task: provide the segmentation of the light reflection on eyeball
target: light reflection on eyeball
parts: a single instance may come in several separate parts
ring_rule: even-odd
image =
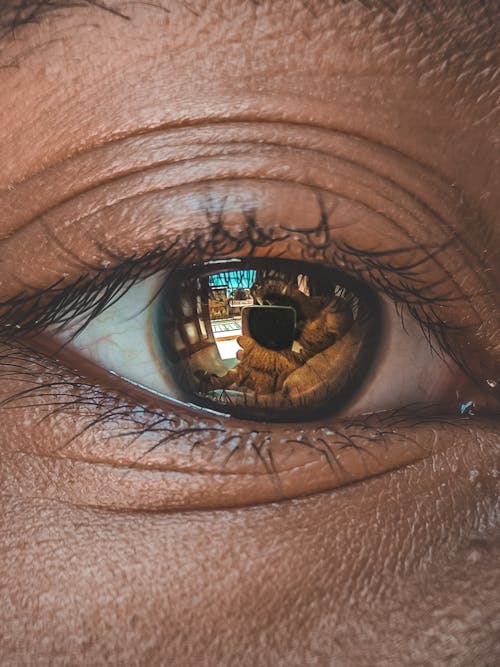
[[[238,266],[207,266],[174,271],[167,280],[157,304],[154,331],[161,357],[188,400],[246,418],[307,419],[325,408],[335,412],[360,382],[370,365],[377,347],[377,300],[368,290],[330,269],[301,262],[274,259],[255,259],[243,262]]]
[[[167,275],[162,272],[135,285],[78,333],[79,321],[57,333],[58,340],[83,357],[126,381],[161,397],[257,421],[303,421],[338,414],[346,408],[353,415],[440,399],[451,378],[445,361],[435,355],[416,323],[403,321],[392,306],[385,304],[364,284],[334,270],[306,263],[268,258],[178,268]]]

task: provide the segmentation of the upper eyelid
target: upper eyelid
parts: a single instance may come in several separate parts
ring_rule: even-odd
[[[463,246],[462,250],[468,257],[473,251],[454,230],[455,219],[463,215],[469,218],[470,212],[464,209],[465,200],[459,192],[442,183],[440,177],[403,154],[398,153],[386,146],[380,146],[361,137],[323,128],[301,124],[296,126],[289,123],[269,123],[264,120],[257,123],[241,122],[226,122],[211,127],[218,129],[217,142],[221,141],[224,147],[224,138],[239,145],[245,145],[245,132],[252,133],[258,125],[259,147],[284,146],[303,149],[314,146],[314,152],[341,159],[347,165],[351,164],[365,172],[370,176],[381,177],[384,183],[395,188],[403,200],[398,202],[402,215],[421,223],[421,216],[432,218],[433,226],[443,227],[438,236],[443,239],[452,239]],[[210,137],[211,124],[201,123],[187,128],[169,128],[166,137],[179,135],[181,142],[186,141],[188,146],[204,145],[204,135]],[[101,147],[97,150],[106,150],[116,143],[122,147],[135,142],[134,138],[121,138]],[[7,208],[14,208],[15,198],[23,196],[23,184],[5,195],[15,197]],[[455,282],[455,277],[435,256],[434,260],[447,275],[450,282]],[[64,204],[69,203],[73,197],[85,194],[86,190],[79,190],[64,200]],[[415,245],[420,244],[408,228],[403,231]],[[39,211],[36,219],[49,230],[48,223],[43,223],[44,213]],[[149,134],[151,140],[163,135],[153,129]],[[477,272],[476,278],[485,287],[483,272]],[[399,228],[398,220],[389,218],[387,222]],[[287,130],[283,135],[285,143],[280,143],[281,136],[277,129]],[[136,173],[128,168],[125,173],[127,178]],[[483,262],[483,256],[474,256],[478,263]],[[425,197],[433,191],[432,202]],[[325,142],[325,138],[333,141],[332,146]],[[162,164],[162,159],[157,162],[152,169]],[[30,178],[26,185],[34,188]],[[144,142],[144,134],[136,138]],[[75,156],[79,159],[86,157],[82,154]],[[34,220],[28,221],[24,225],[29,226]],[[127,198],[131,196],[127,187]],[[380,150],[384,159],[380,160]],[[385,165],[381,172],[381,162]],[[133,196],[129,204],[133,206]],[[34,190],[44,191],[43,187]],[[277,143],[269,143],[271,139]],[[109,202],[107,206],[115,205]],[[371,155],[370,150],[376,151]]]
[[[376,151],[384,150],[384,163],[394,154],[396,161],[392,167],[380,174],[387,183],[396,187],[404,197],[413,202],[416,207],[414,211],[401,210],[401,215],[408,215],[410,219],[414,216],[420,225],[420,217],[427,214],[433,218],[433,226],[439,221],[439,226],[443,228],[439,234],[441,238],[450,239],[463,246],[462,250],[468,257],[473,252],[467,245],[464,238],[456,235],[450,221],[462,214],[469,218],[469,213],[463,209],[465,199],[456,190],[439,183],[439,178],[436,174],[428,173],[424,166],[418,164],[386,147],[373,145]],[[309,127],[301,124],[295,128],[295,135],[291,130],[293,125],[286,123],[267,123],[264,121],[257,123],[259,134],[270,132],[275,139],[277,126],[288,129],[285,135],[290,142],[289,135],[296,137],[291,140],[290,146],[307,146],[309,141],[315,141],[314,137],[318,134],[317,140],[332,137],[334,149],[332,155],[338,154],[346,164],[352,164],[370,173],[376,174],[381,165],[376,153],[370,158],[368,154],[372,142],[367,141],[360,137],[351,137],[342,133],[315,127]],[[238,135],[241,142],[241,131],[247,131],[251,133],[256,123],[234,122],[225,122],[221,126],[229,139],[237,140]],[[202,124],[188,128],[178,128],[181,137],[193,139],[198,129],[203,139],[205,130],[210,128],[210,124]],[[440,194],[433,197],[432,206],[425,198],[423,194],[413,190],[409,183],[418,184],[426,191]],[[441,263],[439,268],[447,274],[450,282],[455,282],[455,286],[460,287],[455,281],[455,276]],[[476,273],[475,280],[482,282],[485,289],[484,279],[487,274],[480,271]],[[416,238],[412,238],[412,232],[405,228],[404,232],[416,246],[420,243]],[[13,197],[21,196],[23,191],[22,186],[12,191]],[[358,154],[353,155],[363,142],[367,145],[362,150],[362,160]],[[127,144],[130,139],[122,139],[117,141],[121,145]],[[479,263],[483,262],[483,256],[473,257]],[[388,219],[389,223],[398,226],[397,221]],[[331,149],[327,149],[324,156],[329,156]],[[168,133],[168,137],[173,130],[175,135],[176,129],[172,128]],[[416,168],[418,172],[418,179],[413,172]],[[439,258],[435,257],[434,261],[439,264]],[[156,131],[152,131],[151,135],[156,136]],[[396,172],[398,183],[394,180]],[[407,164],[400,161],[403,157]],[[303,138],[309,133],[309,139]],[[320,145],[325,145],[323,140]],[[106,150],[106,145],[101,148]],[[317,145],[314,150],[319,150]],[[369,161],[373,158],[373,164]],[[131,200],[130,205],[134,206]]]
[[[123,281],[132,285],[136,280],[147,277],[160,270],[171,269],[183,264],[183,260],[191,254],[192,248],[198,246],[198,238],[191,242],[185,253],[169,254],[177,249],[181,241],[179,236],[166,247],[162,246],[149,251],[142,256],[120,257],[105,249],[113,264],[107,267],[82,263],[81,267],[83,272],[75,281],[67,283],[62,277],[47,287],[34,290],[24,290],[0,304],[0,312],[8,325],[10,317],[15,324],[15,312],[36,311],[38,306],[47,308],[47,302],[58,301],[66,294],[72,292],[76,295],[80,295],[90,288],[98,290],[106,279],[117,277],[123,271]],[[435,259],[450,243],[432,248],[426,248],[416,244],[377,252],[358,249],[348,243],[338,247],[339,255],[343,258],[339,264],[340,270],[347,265],[349,272],[363,271],[363,264],[355,262],[356,257],[368,259],[375,269],[383,269],[390,273],[409,276],[409,271],[413,271],[426,263]],[[420,256],[406,265],[393,268],[381,258],[416,252]],[[419,303],[454,300],[447,297],[426,297],[425,293],[433,284],[424,282],[419,289],[416,285],[413,293],[415,297],[420,297]],[[305,237],[313,236],[318,231],[314,228],[304,232]],[[197,257],[197,262],[211,261],[214,257]],[[71,251],[62,245],[65,254],[72,255]],[[81,262],[77,255],[73,254],[74,262]],[[200,246],[205,241],[204,237],[200,237]],[[320,248],[322,244],[315,244],[315,248]],[[5,311],[11,314],[5,315]]]
[[[447,318],[435,312],[435,306],[447,307],[459,300],[467,303],[472,312],[475,308],[457,281],[457,276],[450,272],[446,262],[441,262],[441,256],[450,244],[454,245],[455,254],[461,253],[462,239],[453,234],[445,234],[441,228],[436,238],[447,239],[436,243],[433,247],[427,247],[417,240],[411,230],[402,228],[394,230],[409,239],[406,247],[386,248],[375,253],[342,245],[332,235],[333,229],[338,223],[334,215],[330,229],[329,218],[331,211],[325,208],[324,199],[329,193],[317,188],[307,188],[312,200],[316,199],[315,213],[318,217],[316,226],[307,229],[293,228],[293,241],[310,251],[308,240],[315,234],[323,237],[318,246],[324,245],[328,252],[318,247],[307,261],[318,261],[344,269],[362,279],[371,279],[378,271],[378,283],[376,289],[398,303],[412,310],[412,315],[421,325],[425,335],[431,340],[432,334],[438,342],[438,350],[454,356],[447,334],[457,332],[457,324],[448,324]],[[151,275],[154,270],[173,268],[179,262],[194,263],[206,261],[218,254],[212,248],[224,245],[228,239],[234,244],[240,244],[242,236],[247,245],[246,254],[251,253],[256,235],[271,245],[279,234],[289,231],[286,220],[273,223],[276,227],[268,229],[259,227],[255,217],[258,210],[242,210],[246,227],[238,231],[234,238],[224,225],[225,197],[223,188],[212,200],[210,191],[202,191],[197,204],[206,217],[206,231],[190,239],[188,249],[182,249],[184,241],[178,231],[168,229],[168,216],[165,225],[166,248],[158,247],[145,253],[144,257],[114,254],[101,247],[102,253],[115,268],[103,270],[102,266],[83,266],[84,276],[77,280],[79,292],[77,296],[72,285],[53,286],[57,294],[50,290],[40,293],[19,295],[0,305],[0,318],[11,330],[17,315],[22,318],[27,309],[31,311],[27,324],[33,328],[39,315],[33,306],[40,305],[44,313],[43,322],[64,324],[64,319],[53,318],[49,306],[52,295],[56,301],[67,296],[65,315],[68,321],[72,318],[70,294],[80,298],[86,291],[103,288],[119,281],[120,273],[128,279],[127,271],[132,266],[137,269],[133,279],[140,279],[141,275]],[[70,221],[60,216],[62,237],[60,241],[48,222],[39,221],[39,226],[67,259],[71,254],[63,242],[65,225]],[[352,163],[352,140],[341,133],[328,132],[333,138],[335,150],[342,146],[343,157],[347,166]],[[431,192],[447,193],[439,205],[459,216],[459,211],[446,197],[451,194],[446,187],[436,189],[435,174],[430,174]],[[425,275],[432,263],[444,280],[442,288],[437,284],[429,297],[432,279]],[[224,126],[236,139],[238,128],[255,129],[252,123],[233,123],[230,127]],[[416,223],[425,212],[426,201],[417,199],[415,204],[417,208],[413,213]],[[264,129],[276,131],[277,127],[289,127],[286,123],[272,124],[258,123],[259,132]],[[310,136],[318,140],[324,136],[324,129],[310,128]],[[412,180],[410,172],[416,167],[419,174],[425,174],[425,170],[409,161],[407,179]],[[391,182],[390,171],[402,162],[394,155],[396,162],[383,177]],[[392,261],[399,252],[400,271]],[[405,275],[401,262],[406,264],[412,275]],[[428,222],[435,222],[431,211],[427,211]],[[180,253],[170,255],[169,248],[180,249]],[[399,186],[405,197],[409,194],[405,186]],[[190,130],[181,130],[181,135],[190,136]],[[448,297],[448,288],[458,296]],[[373,215],[378,215],[377,207],[372,205]],[[72,263],[80,261],[73,253]],[[301,132],[305,129],[301,126],[294,129]],[[475,276],[472,282],[483,278]],[[405,259],[406,251],[411,259]],[[398,225],[389,219],[389,224]],[[102,312],[98,303],[97,312]],[[99,243],[91,241],[97,247]],[[130,210],[131,202],[126,208]]]

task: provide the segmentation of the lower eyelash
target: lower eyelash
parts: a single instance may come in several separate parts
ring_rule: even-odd
[[[76,410],[83,424],[75,434],[51,455],[62,456],[69,447],[88,431],[98,427],[103,434],[102,457],[106,462],[106,442],[119,438],[124,451],[145,438],[155,436],[155,443],[135,457],[132,467],[149,469],[148,456],[160,449],[167,451],[179,440],[191,438],[190,450],[192,455],[201,447],[222,457],[222,472],[235,456],[249,454],[266,474],[277,475],[273,455],[274,436],[281,431],[259,427],[254,423],[243,429],[226,428],[224,419],[193,411],[193,415],[167,414],[161,410],[130,402],[116,393],[90,384],[79,377],[57,367],[56,362],[28,349],[15,346],[0,356],[0,377],[30,385],[0,402],[0,410],[42,410],[39,422]],[[402,428],[411,431],[415,426],[430,423],[434,425],[454,424],[469,419],[467,415],[459,417],[447,414],[436,415],[433,405],[413,405],[342,422],[316,425],[312,435],[295,427],[284,444],[312,450],[323,457],[334,473],[338,474],[342,467],[338,457],[345,449],[351,449],[360,455],[373,456],[366,446],[377,440],[383,448],[386,438],[402,437],[412,442],[410,434],[398,435],[396,430]]]

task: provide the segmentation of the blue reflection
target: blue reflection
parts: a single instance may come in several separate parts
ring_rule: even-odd
[[[218,273],[210,275],[209,280],[209,285],[212,287],[226,287],[230,289],[242,288],[247,289],[251,288],[255,282],[256,278],[256,270],[239,270],[237,271],[231,271]]]

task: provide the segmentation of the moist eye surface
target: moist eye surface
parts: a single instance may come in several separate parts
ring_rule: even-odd
[[[174,270],[169,276],[156,303],[154,318],[154,343],[171,376],[184,394],[184,400],[248,418],[262,418],[290,420],[312,418],[322,411],[336,412],[362,383],[376,352],[379,327],[376,297],[359,283],[331,269],[303,262],[272,259],[254,259],[235,263],[205,265]]]

